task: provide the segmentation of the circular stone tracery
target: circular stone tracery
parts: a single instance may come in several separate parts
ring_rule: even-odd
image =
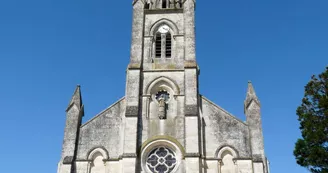
[[[152,173],[171,173],[172,171],[175,167],[177,163],[177,160],[174,152],[173,152],[168,148],[164,147],[160,147],[151,151],[148,156],[146,162],[147,166]]]

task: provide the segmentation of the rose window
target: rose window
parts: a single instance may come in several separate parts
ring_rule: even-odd
[[[171,173],[172,171],[175,167],[177,163],[177,160],[174,153],[168,148],[161,147],[155,149],[150,152],[146,161],[147,166],[152,173]]]

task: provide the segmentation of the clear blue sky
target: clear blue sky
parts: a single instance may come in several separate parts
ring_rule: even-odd
[[[85,111],[84,122],[113,103],[124,95],[125,85],[125,70],[128,64],[131,35],[132,0],[5,0],[1,0],[0,5],[0,152],[1,172],[12,173],[56,173],[61,150],[65,118],[65,110],[77,83],[81,84]],[[328,62],[328,0],[198,0],[196,16],[197,46],[197,60],[201,69],[200,82],[200,92],[207,97],[244,121],[243,104],[248,80],[252,81],[262,104],[262,115],[266,155],[271,160],[271,173],[306,173],[307,170],[298,166],[292,154],[295,142],[300,135],[299,125],[295,111],[303,95],[304,86],[313,74],[317,74],[323,71]]]

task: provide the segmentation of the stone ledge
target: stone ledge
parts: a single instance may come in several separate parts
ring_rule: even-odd
[[[144,12],[146,14],[156,14],[161,13],[165,14],[174,13],[183,13],[183,9],[182,8],[176,9],[178,8],[169,8],[167,9],[145,9]]]
[[[137,156],[137,154],[133,153],[124,153],[122,156],[122,158],[136,158]]]
[[[141,69],[141,64],[139,63],[130,63],[128,66],[128,70],[137,69]]]
[[[207,160],[212,160],[221,161],[223,159],[212,157],[202,157],[202,159]]]
[[[143,72],[184,72],[184,69],[152,69],[150,70],[143,70]]]
[[[261,155],[259,154],[254,154],[253,156],[253,160],[252,158],[253,162],[259,162],[263,163],[263,160]]]
[[[192,157],[199,157],[202,156],[198,153],[185,153],[185,158]]]
[[[197,65],[196,61],[185,61],[184,63],[184,67],[187,68],[197,68]]]
[[[235,161],[242,160],[252,160],[252,158],[234,158],[233,160]]]
[[[66,156],[63,160],[63,164],[72,164],[73,162],[73,156]]]

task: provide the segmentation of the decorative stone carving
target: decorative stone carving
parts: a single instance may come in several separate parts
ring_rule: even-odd
[[[159,113],[158,113],[159,115],[159,119],[165,119],[166,117],[166,105],[165,101],[163,97],[160,97],[159,100]]]
[[[160,90],[162,91],[160,91],[156,94],[156,98],[158,102],[159,106],[158,104],[158,113],[159,119],[166,119],[166,112],[167,106],[167,102],[169,98],[169,93],[166,91]]]

